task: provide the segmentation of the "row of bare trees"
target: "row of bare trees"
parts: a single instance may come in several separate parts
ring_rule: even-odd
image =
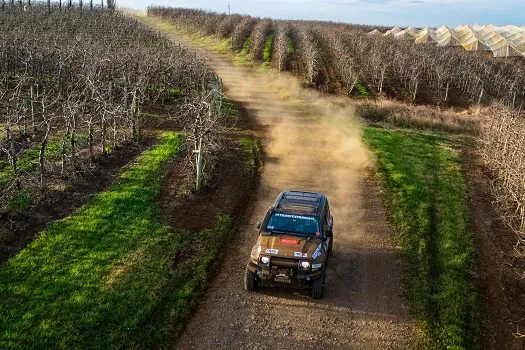
[[[24,188],[41,187],[52,184],[55,178],[71,178],[88,170],[94,157],[107,153],[114,149],[140,140],[148,109],[160,109],[163,114],[177,117],[184,128],[192,133],[193,138],[203,139],[205,145],[210,142],[220,117],[220,103],[222,96],[216,77],[194,53],[176,45],[141,23],[110,10],[81,11],[78,7],[63,11],[48,12],[46,4],[33,4],[29,9],[12,6],[4,8],[0,22],[0,130],[0,196],[3,205]],[[199,114],[187,111],[205,111]]]
[[[37,5],[46,4],[49,13],[55,6],[59,10],[65,9],[69,9],[77,7],[81,10],[87,8],[90,10],[98,9],[98,8],[102,9],[106,8],[112,10],[116,10],[116,0],[99,0],[101,1],[93,0],[85,0],[87,1],[79,0],[75,1],[69,0],[60,0],[56,3],[49,0],[32,1],[30,0],[2,0],[0,9],[3,11],[8,7],[17,7],[21,8],[25,10],[29,7],[29,8],[36,4]]]
[[[253,18],[248,16],[218,14],[199,10],[149,7],[149,14],[162,17],[178,25],[216,35],[222,38],[233,37],[232,48],[239,50],[243,45],[242,40],[252,39],[251,51],[255,59],[261,59],[266,37],[273,36],[272,65],[281,71],[298,66],[297,72],[308,82],[321,88],[325,85],[339,85],[342,92],[351,93],[357,82],[364,83],[372,93],[384,94],[396,98],[440,105],[461,105],[485,103],[495,99],[504,101],[506,105],[520,109],[525,101],[525,63],[512,60],[488,58],[453,48],[443,48],[430,44],[421,44],[375,35],[367,35],[368,27],[325,22],[283,21]],[[294,54],[288,49],[292,45],[296,49]]]
[[[517,253],[525,259],[525,154],[524,150],[525,144],[525,114],[507,107],[501,104],[495,104],[485,111],[483,123],[481,125],[481,149],[483,157],[492,170],[495,176],[492,185],[492,189],[505,222],[518,235]]]

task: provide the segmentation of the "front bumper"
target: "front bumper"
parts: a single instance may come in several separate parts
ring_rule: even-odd
[[[310,285],[315,280],[322,277],[321,270],[301,270],[297,268],[284,267],[275,265],[271,265],[262,267],[250,261],[248,264],[247,268],[257,276],[260,284],[267,285],[290,285],[303,286]]]

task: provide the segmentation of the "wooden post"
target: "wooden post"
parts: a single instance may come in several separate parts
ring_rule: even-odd
[[[202,186],[203,164],[203,156],[204,150],[202,144],[202,138],[203,137],[199,138],[199,147],[197,150],[193,150],[196,155],[196,191],[200,191]]]
[[[483,96],[484,90],[482,87],[478,100],[478,105],[482,104],[481,103],[482,98]]]
[[[31,84],[30,89],[30,95],[31,113],[31,119],[33,134],[37,133],[36,132],[35,114],[34,111],[34,93],[33,84]]]

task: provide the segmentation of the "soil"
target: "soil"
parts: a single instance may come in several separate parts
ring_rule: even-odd
[[[161,196],[159,202],[163,219],[169,227],[195,232],[214,227],[217,215],[226,214],[238,219],[244,217],[244,211],[251,199],[256,183],[256,177],[257,169],[248,167],[245,151],[237,142],[241,134],[235,134],[222,139],[223,149],[217,156],[212,178],[202,191],[196,192],[192,190],[184,191],[184,188],[192,189],[193,173],[188,173],[189,168],[186,161],[177,158],[172,164],[165,180]]]
[[[0,263],[2,263],[21,250],[38,237],[39,233],[50,223],[70,215],[78,208],[89,201],[92,196],[108,188],[122,168],[129,164],[136,157],[154,142],[154,138],[148,136],[143,139],[140,144],[129,144],[114,150],[110,155],[96,157],[93,162],[93,168],[88,173],[78,174],[77,178],[71,181],[65,190],[46,190],[45,196],[41,201],[22,213],[14,215],[0,215]]]
[[[518,350],[525,349],[525,337],[519,338],[512,334],[518,331],[525,334],[525,284],[514,271],[514,267],[519,261],[515,260],[514,247],[517,241],[515,234],[506,227],[501,220],[493,205],[494,199],[490,192],[490,175],[482,162],[475,149],[467,149],[462,156],[470,192],[475,240],[477,251],[475,276],[480,294],[480,312],[481,320],[479,341],[481,349],[501,349]],[[522,320],[520,325],[518,320]]]
[[[207,58],[210,65],[223,80],[227,96],[245,107],[250,118],[261,126],[265,156],[264,170],[254,199],[235,237],[225,250],[222,263],[194,315],[190,320],[178,342],[170,346],[182,349],[252,349],[265,348],[288,349],[341,348],[364,349],[406,349],[413,345],[415,328],[401,296],[400,263],[393,241],[394,232],[387,221],[381,200],[381,190],[375,180],[368,176],[373,160],[360,139],[361,126],[352,107],[314,91],[304,89],[293,77],[284,75],[270,75],[234,65],[224,57],[205,51],[173,35],[169,37],[197,51],[199,56]],[[243,289],[244,272],[251,248],[257,238],[255,226],[280,192],[286,189],[301,189],[323,192],[328,196],[335,222],[334,231],[334,254],[328,268],[325,298],[313,301],[308,292],[282,288],[265,288],[256,293],[249,293]]]

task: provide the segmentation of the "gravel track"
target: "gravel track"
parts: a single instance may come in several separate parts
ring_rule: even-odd
[[[401,297],[400,265],[392,240],[393,231],[387,222],[381,200],[381,190],[374,180],[368,177],[368,168],[373,165],[373,159],[360,139],[361,126],[348,99],[326,97],[311,89],[302,89],[293,76],[268,72],[258,72],[253,69],[235,65],[222,55],[205,50],[169,33],[171,38],[207,57],[210,65],[223,80],[227,96],[243,105],[262,128],[265,163],[255,202],[235,238],[229,245],[221,266],[199,306],[174,348],[186,349],[406,349],[413,345],[414,327]],[[265,288],[254,294],[243,290],[243,277],[250,250],[257,238],[256,223],[261,219],[280,191],[285,189],[300,189],[324,192],[328,196],[334,218],[334,253],[328,266],[325,296],[322,300],[313,300],[308,292],[282,288]]]

